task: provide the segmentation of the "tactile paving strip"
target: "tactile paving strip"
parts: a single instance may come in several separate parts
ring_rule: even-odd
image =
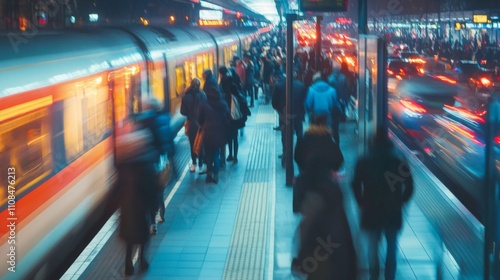
[[[232,238],[230,250],[224,273],[224,279],[233,280],[245,280],[250,279],[254,280],[263,279],[264,275],[266,243],[268,203],[268,192],[267,183],[262,182],[260,183],[244,183],[242,194]]]
[[[269,182],[272,170],[271,163],[272,156],[275,156],[274,149],[274,132],[268,125],[275,123],[276,119],[274,110],[269,106],[260,106],[256,121],[257,128],[251,143],[251,148],[245,172],[241,197],[232,237],[231,245],[226,264],[223,279],[232,280],[245,280],[250,279],[255,280],[264,279],[266,256],[266,250],[268,229],[269,195]]]

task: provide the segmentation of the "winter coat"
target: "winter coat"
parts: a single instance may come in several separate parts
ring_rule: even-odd
[[[339,169],[343,162],[343,156],[338,146],[334,141],[326,126],[311,125],[302,138],[298,140],[295,150],[295,159],[301,171],[294,186],[294,204],[297,204],[298,212],[302,213],[302,219],[299,227],[300,237],[300,242],[297,267],[294,268],[308,275],[308,279],[343,279],[347,280],[356,279],[356,257],[352,238],[343,203],[343,196],[339,186],[333,177],[332,171]],[[321,261],[317,261],[317,268],[312,270],[309,261],[319,255],[321,256]]]
[[[304,104],[307,92],[304,84],[299,80],[295,78],[292,85],[293,91],[293,114],[295,115],[295,119],[301,122],[304,121],[305,110],[304,109]],[[274,90],[272,97],[272,104],[273,108],[279,112],[284,112],[286,105],[286,80],[284,79],[277,84]]]
[[[328,78],[328,83],[335,89],[339,99],[344,101],[347,100],[350,94],[349,93],[347,78],[340,70],[340,69],[335,68],[333,72]]]
[[[340,107],[335,89],[322,80],[317,80],[309,87],[308,91],[304,105],[306,110],[309,114],[313,116],[320,115],[325,115],[328,117],[327,122],[329,126],[333,123],[333,118],[339,118],[338,112],[340,112]]]
[[[294,158],[301,172],[309,174],[315,174],[330,173],[339,169],[345,160],[340,149],[333,139],[328,129],[324,126],[311,125],[304,135],[304,137],[298,140],[296,145]]]
[[[214,76],[212,75],[208,76],[207,75],[203,88],[203,90],[207,96],[212,95],[221,95],[221,90]]]
[[[209,95],[207,91],[207,101],[203,102],[200,108],[198,119],[198,122],[202,128],[204,135],[203,144],[212,148],[220,147],[227,142],[227,135],[230,119],[230,111],[227,103],[219,94],[215,95]]]
[[[378,147],[371,151],[357,162],[352,186],[356,200],[361,210],[361,227],[366,229],[401,228],[402,222],[402,208],[404,203],[408,201],[413,192],[413,180],[408,166],[406,162],[396,156],[392,150],[385,148]]]
[[[119,234],[122,239],[128,244],[143,244],[150,238],[149,227],[150,223],[149,218],[149,210],[155,202],[155,197],[158,187],[154,164],[155,160],[158,156],[156,149],[151,145],[148,150],[137,157],[121,163],[118,167],[118,181],[121,192],[120,205],[121,213],[120,217]]]
[[[182,115],[186,116],[189,123],[189,128],[188,135],[195,134],[198,130],[199,127],[197,122],[199,109],[201,104],[206,101],[207,98],[204,92],[198,89],[194,89],[190,88],[185,94],[182,99],[181,107],[180,112]]]

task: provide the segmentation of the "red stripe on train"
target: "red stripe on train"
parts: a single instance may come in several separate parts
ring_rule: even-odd
[[[107,138],[70,164],[26,195],[15,204],[15,217],[16,231],[19,231],[26,224],[32,221],[39,214],[49,206],[51,201],[62,195],[78,182],[78,177],[83,177],[91,171],[93,167],[103,162],[107,155],[112,149],[112,143],[111,138]],[[8,208],[0,213],[0,221],[8,221]],[[0,228],[0,235],[2,239],[6,238],[5,234],[8,233],[9,228],[5,226]],[[43,219],[36,222],[43,223]]]

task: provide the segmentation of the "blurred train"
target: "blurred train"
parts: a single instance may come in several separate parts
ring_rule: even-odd
[[[259,36],[260,32],[256,27],[235,30],[221,29],[127,26],[72,30],[40,31],[0,34],[0,206],[0,232],[1,258],[0,279],[48,279],[105,211],[110,195],[115,191],[114,136],[117,130],[124,126],[131,114],[141,112],[141,99],[145,96],[154,96],[163,102],[164,109],[171,114],[172,128],[178,132],[185,120],[179,113],[181,99],[185,89],[194,77],[202,77],[203,69],[212,69],[216,75],[219,66],[228,65],[235,55],[241,56],[243,51],[250,48],[251,41]]]

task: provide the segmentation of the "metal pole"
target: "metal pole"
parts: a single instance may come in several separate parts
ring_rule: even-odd
[[[321,29],[321,22],[323,19],[323,17],[321,16],[316,16],[316,43],[315,62],[315,70],[318,71],[320,70],[320,64],[319,66],[320,61],[321,47],[322,36]]]
[[[368,34],[367,14],[367,0],[359,0],[358,5],[358,14],[359,12],[358,21],[358,34]]]
[[[284,155],[286,171],[286,186],[292,186],[294,176],[293,153],[293,105],[293,100],[292,96],[293,92],[293,43],[294,39],[293,32],[293,21],[297,19],[297,14],[287,14],[286,17],[287,28],[286,45],[286,102],[285,113],[286,117],[285,126],[285,148]]]
[[[500,279],[499,264],[499,251],[498,244],[500,240],[497,228],[499,221],[498,210],[499,206],[497,185],[498,177],[496,169],[496,159],[494,148],[494,141],[500,126],[500,112],[499,108],[500,104],[498,100],[490,98],[488,104],[488,120],[486,132],[485,151],[486,159],[485,180],[486,192],[484,197],[486,206],[483,210],[485,223],[484,274],[484,279]]]

